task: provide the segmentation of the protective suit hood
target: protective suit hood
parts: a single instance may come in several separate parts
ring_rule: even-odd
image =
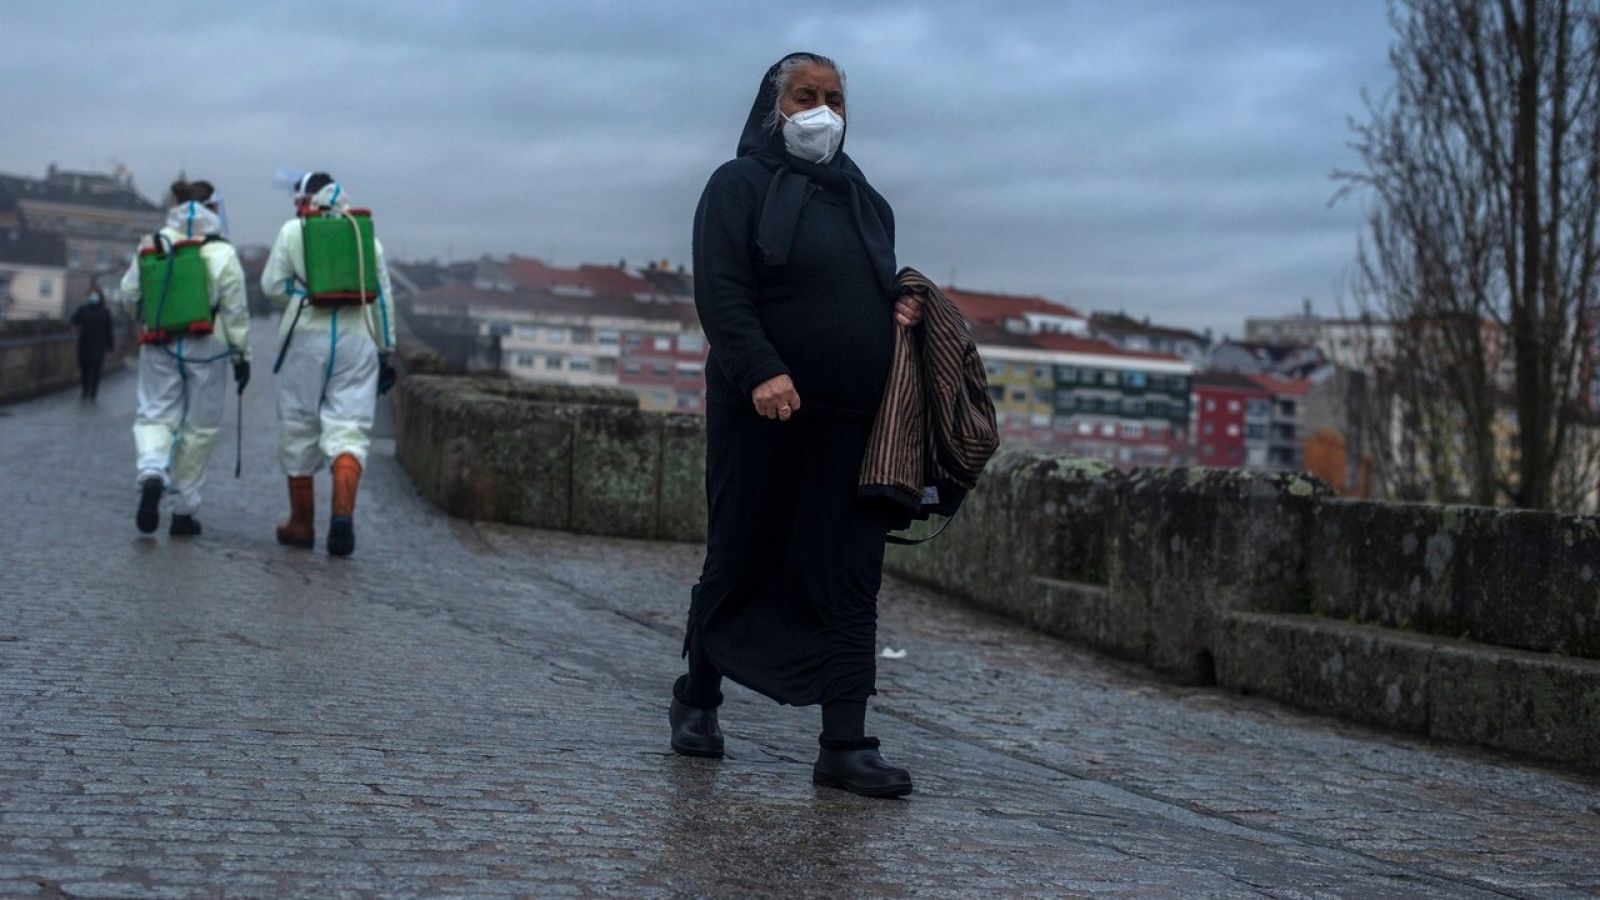
[[[222,234],[222,222],[217,214],[199,202],[189,201],[171,208],[168,213],[166,227],[187,238],[202,239],[209,236]]]
[[[350,203],[349,199],[338,182],[333,182],[326,185],[310,198],[310,205],[323,209],[340,209],[348,207]]]

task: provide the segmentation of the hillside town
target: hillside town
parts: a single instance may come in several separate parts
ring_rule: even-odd
[[[1311,472],[1345,495],[1370,496],[1374,452],[1415,453],[1393,409],[1375,409],[1375,380],[1395,365],[1399,328],[1378,320],[1317,315],[1308,302],[1288,316],[1246,318],[1238,338],[1174,327],[1120,311],[1091,311],[1048,297],[999,293],[963,285],[943,286],[965,316],[984,361],[1004,440],[1013,446],[1097,460],[1120,468],[1177,465]],[[543,383],[614,386],[635,392],[645,410],[703,412],[707,347],[693,303],[693,273],[669,260],[564,266],[528,256],[512,255],[463,261],[391,261],[391,270],[403,331],[463,369]],[[0,319],[68,319],[90,290],[114,287],[138,238],[159,225],[164,211],[136,188],[129,172],[76,172],[50,167],[42,178],[0,173]],[[267,249],[243,243],[239,249],[257,314],[271,312],[256,283]],[[1590,340],[1582,368],[1587,406],[1600,401],[1600,384]]]

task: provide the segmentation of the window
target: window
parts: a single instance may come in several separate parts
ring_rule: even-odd
[[[1121,424],[1121,434],[1123,438],[1135,439],[1142,438],[1144,434],[1143,424],[1137,423],[1126,422]]]
[[[1110,423],[1104,423],[1101,428],[1102,435],[1106,437],[1115,437],[1116,433],[1116,428],[1114,424]]]
[[[671,352],[672,348],[672,339],[668,337],[654,337],[652,344],[654,351],[659,352]]]
[[[1114,371],[1106,371],[1101,374],[1101,381],[1103,385],[1113,387],[1118,385],[1120,380],[1119,372]]]
[[[1237,400],[1228,400],[1227,407],[1229,413],[1238,413],[1241,409],[1241,403]]]
[[[1240,436],[1241,431],[1239,425],[1235,424],[1229,424],[1226,429],[1227,436],[1229,437],[1236,438]]]
[[[698,354],[704,351],[704,339],[702,335],[698,334],[684,334],[679,336],[678,341],[678,348],[680,352]]]
[[[568,367],[569,371],[580,372],[587,372],[592,370],[592,362],[589,357],[579,356],[574,356],[569,361]]]
[[[609,375],[615,374],[617,369],[617,359],[610,357],[599,357],[595,362],[595,370],[597,373]]]
[[[1207,436],[1213,436],[1215,432],[1215,428],[1214,424],[1210,422],[1206,422],[1203,426],[1203,433]]]
[[[985,368],[986,374],[990,377],[997,377],[1002,374],[1002,367],[993,363],[986,363]]]
[[[1141,389],[1147,387],[1147,374],[1143,372],[1134,371],[1124,372],[1124,384],[1129,387]]]
[[[1036,388],[1034,402],[1038,404],[1050,404],[1052,400],[1052,390],[1048,388]]]
[[[524,353],[516,355],[515,365],[520,368],[530,368],[535,366],[535,357],[531,354]]]
[[[1037,413],[1032,415],[1031,421],[1032,426],[1036,428],[1048,428],[1051,422],[1051,418],[1049,414],[1045,413]]]
[[[1146,410],[1146,405],[1144,401],[1139,399],[1125,399],[1122,404],[1123,414],[1131,416],[1140,416],[1145,414]]]
[[[1087,422],[1080,422],[1077,427],[1078,433],[1087,436],[1092,435],[1094,431],[1094,427],[1093,423]]]
[[[595,339],[597,344],[603,346],[614,346],[619,344],[620,340],[620,333],[614,330],[598,330]]]
[[[1034,378],[1037,380],[1044,380],[1049,378],[1049,371],[1047,367],[1043,366],[1039,366],[1034,369]]]
[[[624,365],[624,373],[632,376],[636,376],[641,374],[642,369],[640,364],[635,362],[629,362]]]
[[[703,365],[696,363],[688,363],[685,362],[677,364],[676,369],[677,376],[681,378],[692,378],[700,376],[703,371]]]
[[[513,330],[516,337],[520,339],[536,339],[538,334],[538,329],[530,325],[516,325]]]
[[[665,363],[656,363],[651,366],[652,374],[658,377],[665,377],[671,375],[671,368],[669,364]]]
[[[1001,386],[991,385],[988,389],[992,399],[998,402],[1003,402],[1004,398],[1004,388]]]
[[[1260,440],[1266,438],[1266,429],[1264,425],[1260,424],[1247,424],[1245,431],[1245,436],[1247,440]]]
[[[1021,389],[1016,389],[1012,391],[1011,396],[1012,402],[1017,403],[1027,403],[1028,395],[1026,391]]]
[[[565,328],[547,328],[545,331],[545,337],[548,342],[553,343],[565,343],[567,338],[567,333]]]
[[[1078,379],[1078,370],[1070,366],[1059,366],[1056,371],[1056,375],[1058,383],[1065,384],[1074,384]]]
[[[53,279],[48,277],[44,277],[39,280],[39,296],[46,298],[52,297],[54,288]]]
[[[1216,412],[1216,400],[1208,398],[1205,402],[1205,412]]]
[[[1259,399],[1252,399],[1247,402],[1247,415],[1252,418],[1263,418],[1269,415],[1269,407],[1267,401]]]
[[[67,259],[69,267],[74,268],[80,268],[83,258],[81,248],[75,245],[68,248]]]
[[[96,251],[96,262],[97,268],[106,268],[110,262],[110,254],[103,246]]]
[[[667,391],[657,390],[652,393],[652,398],[656,407],[664,407],[670,402],[671,396]]]
[[[1279,410],[1281,415],[1285,417],[1294,417],[1296,414],[1296,403],[1291,400],[1279,401]]]

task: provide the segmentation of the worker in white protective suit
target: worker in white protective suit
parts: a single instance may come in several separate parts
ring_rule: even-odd
[[[133,429],[137,455],[137,528],[148,535],[159,526],[159,503],[166,494],[174,498],[169,533],[175,537],[197,536],[203,530],[195,515],[201,501],[207,465],[224,417],[227,377],[231,366],[237,393],[242,393],[250,377],[249,314],[244,274],[235,249],[223,238],[215,203],[215,188],[207,182],[178,180],[171,188],[174,203],[160,232],[146,237],[120,284],[120,299],[141,323],[136,419]],[[186,270],[198,312],[180,328],[154,328],[146,318],[148,310],[164,303],[168,286],[176,296],[179,286],[168,281],[153,291],[141,290],[141,258],[162,259],[180,243],[192,251],[196,242],[202,265]]]
[[[351,209],[342,187],[326,173],[316,172],[303,176],[296,187],[296,206],[301,214],[282,226],[262,273],[262,291],[282,310],[279,333],[280,349],[275,367],[280,425],[280,462],[289,482],[290,518],[276,529],[280,544],[305,548],[315,547],[313,475],[327,462],[332,470],[333,493],[327,540],[328,554],[347,557],[354,549],[353,513],[360,477],[365,468],[377,397],[393,386],[395,376],[388,357],[394,344],[392,292],[381,245],[371,239],[374,259],[367,259],[355,239],[342,253],[359,257],[354,262],[376,285],[375,297],[364,289],[330,299],[308,280],[306,253],[313,218],[345,228],[367,212]]]

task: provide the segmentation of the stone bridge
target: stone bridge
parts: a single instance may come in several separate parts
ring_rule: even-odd
[[[1162,563],[1133,552],[1192,534],[1182,525],[1044,551],[996,492],[926,554],[896,562],[925,585],[890,578],[882,598],[881,641],[908,654],[884,661],[870,725],[917,778],[918,792],[903,802],[868,801],[809,784],[817,717],[732,689],[723,712],[731,754],[721,763],[675,757],[666,750],[665,709],[698,549],[694,544],[595,535],[594,502],[636,480],[637,532],[678,537],[694,520],[674,507],[670,447],[691,447],[673,421],[636,431],[657,453],[655,464],[635,461],[626,443],[579,454],[585,434],[608,434],[605,415],[567,409],[529,483],[569,472],[546,530],[452,518],[427,497],[455,491],[453,505],[509,502],[460,461],[475,448],[453,446],[456,476],[445,477],[439,451],[406,450],[417,480],[396,462],[394,416],[387,407],[357,513],[359,548],[349,561],[277,547],[270,532],[284,505],[267,373],[246,393],[242,480],[231,478],[232,446],[218,446],[198,540],[138,536],[132,525],[132,371],[110,375],[96,407],[60,394],[0,409],[0,500],[9,516],[0,559],[0,895],[53,897],[605,895],[655,897],[699,896],[1562,897],[1600,894],[1600,783],[1575,761],[1554,769],[1528,761],[1538,746],[1488,750],[1301,712],[1261,696],[1277,674],[1238,675],[1249,654],[1222,650],[1234,616],[1269,618],[1245,581],[1203,582],[1201,569],[1166,572],[1239,601],[1179,623],[1174,589],[1147,589],[1130,624],[1112,613],[1137,572]],[[1099,490],[1128,518],[1154,486],[1077,487],[1055,474],[1063,508],[1088,510]],[[420,377],[407,390],[407,423],[449,440],[444,407],[421,411]],[[1041,464],[1011,461],[1005,483],[1039,497]],[[1039,587],[1083,601],[1020,606]],[[1280,534],[1314,525],[1290,505]],[[1237,535],[1222,527],[1207,551],[1215,559]],[[1063,571],[1035,568],[1046,557],[1075,560]],[[621,469],[584,474],[597,459]]]

